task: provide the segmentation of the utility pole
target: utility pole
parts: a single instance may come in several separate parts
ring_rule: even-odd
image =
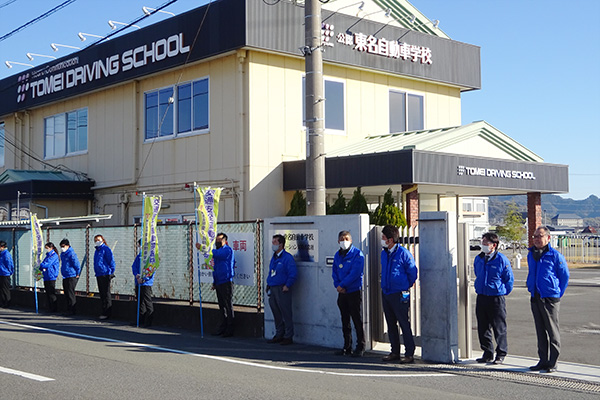
[[[302,50],[305,57],[305,100],[307,143],[306,170],[306,185],[307,215],[325,215],[326,210],[325,203],[325,166],[324,143],[324,107],[325,101],[323,79],[322,44],[321,31],[321,4],[319,0],[305,0],[305,45]]]

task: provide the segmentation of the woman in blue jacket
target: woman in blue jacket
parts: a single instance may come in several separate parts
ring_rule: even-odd
[[[76,254],[70,245],[69,240],[65,238],[60,242],[61,252],[61,272],[63,279],[63,287],[67,303],[68,313],[74,316],[75,312],[76,297],[75,294],[75,288],[78,282],[81,270],[80,263]]]
[[[102,235],[96,235],[94,238],[95,251],[94,258],[94,268],[102,305],[102,312],[98,319],[105,320],[111,316],[112,306],[112,302],[110,290],[110,282],[113,277],[114,279],[115,263],[112,251],[106,244],[106,242]]]
[[[59,271],[59,259],[58,252],[55,246],[52,242],[45,243],[46,254],[44,260],[40,263],[40,268],[43,274],[44,286],[49,306],[49,312],[56,312],[58,308],[55,286]]]

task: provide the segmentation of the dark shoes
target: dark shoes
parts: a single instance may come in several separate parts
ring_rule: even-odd
[[[349,348],[343,348],[345,349],[338,350],[334,352],[334,355],[343,356],[348,356],[352,354],[352,350]]]
[[[281,345],[289,345],[293,344],[293,339],[291,338],[284,338],[278,343]]]
[[[496,356],[496,357],[493,362],[493,364],[500,365],[498,364],[503,364],[505,357],[503,356]]]
[[[283,337],[279,337],[275,336],[271,339],[266,341],[268,342],[266,343],[273,344],[274,344],[282,342],[284,340]]]
[[[401,364],[410,364],[414,363],[414,358],[415,357],[411,356],[400,357],[399,362]]]
[[[356,358],[363,357],[365,351],[366,350],[357,348],[358,349],[355,349],[351,356]]]
[[[547,368],[548,367],[544,364],[540,363],[537,364],[529,367],[529,370],[533,371],[537,371],[546,370]]]
[[[481,363],[488,363],[493,362],[493,354],[487,353],[487,352],[483,354],[482,357],[476,359],[476,362]]]
[[[545,373],[550,373],[557,372],[557,367],[555,366],[551,367],[547,367],[545,370]]]
[[[387,355],[383,357],[382,356],[382,360],[386,362],[390,362],[395,361],[400,359],[400,355],[395,353],[391,353]]]

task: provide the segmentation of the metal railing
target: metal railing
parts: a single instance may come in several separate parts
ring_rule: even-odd
[[[568,263],[572,263],[593,264],[600,263],[600,236],[584,235],[559,235],[557,236],[552,236],[552,246],[562,253]]]
[[[139,225],[129,226],[93,227],[89,226],[81,228],[42,227],[45,242],[53,242],[57,247],[62,238],[67,238],[79,258],[82,269],[76,291],[81,294],[91,295],[98,292],[93,266],[94,247],[93,236],[102,234],[108,245],[112,249],[116,265],[115,277],[112,281],[111,293],[117,299],[121,296],[135,296],[135,282],[131,267],[138,251],[137,245],[141,231]],[[199,298],[199,284],[202,291],[202,302],[217,303],[216,292],[211,290],[211,283],[199,283],[197,273],[194,268],[195,228],[193,224],[169,224],[158,226],[158,240],[160,251],[160,266],[155,273],[153,292],[155,298],[193,302],[197,302]],[[263,232],[261,220],[252,222],[219,223],[218,230],[229,235],[235,233],[250,233],[253,238],[253,244],[254,262],[253,270],[254,274],[253,285],[235,285],[233,297],[234,305],[255,307],[259,310],[263,308],[262,289],[262,238]],[[15,263],[15,271],[12,284],[17,287],[34,288],[34,283],[31,258],[31,231],[23,228],[0,229],[0,240],[6,241]],[[58,276],[56,284],[58,290],[62,290],[62,276]]]

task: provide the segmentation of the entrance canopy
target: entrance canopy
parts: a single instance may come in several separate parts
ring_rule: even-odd
[[[484,121],[480,121],[467,125],[450,128],[416,131],[368,137],[356,143],[326,153],[326,189],[333,189],[362,187],[381,194],[391,187],[394,191],[401,190],[401,185],[418,184],[419,193],[446,194],[464,196],[484,196],[525,194],[530,192],[551,193],[568,193],[568,166],[546,163],[537,155]],[[284,162],[284,190],[305,190],[305,160]]]
[[[32,170],[17,170],[7,169],[0,176],[0,201],[13,201],[17,199],[19,191],[24,198],[31,199],[37,199],[41,198],[50,199],[54,198],[59,199],[93,199],[93,193],[91,189],[95,181],[87,180],[76,180],[61,172],[54,171]]]

